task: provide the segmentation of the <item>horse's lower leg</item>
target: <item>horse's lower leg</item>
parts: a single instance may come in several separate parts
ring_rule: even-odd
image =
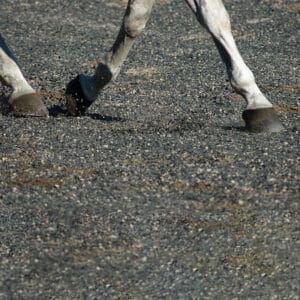
[[[79,75],[68,84],[66,91],[67,108],[70,113],[75,116],[83,114],[86,110],[96,99],[101,89],[105,86],[112,80],[116,78],[137,36],[140,35],[146,24],[151,12],[154,0],[130,0],[128,4],[120,30],[116,40],[113,46],[106,56],[104,62],[99,64],[94,75],[94,76]]]
[[[47,116],[48,112],[41,99],[39,94],[35,91],[25,79],[18,65],[14,56],[6,44],[4,40],[0,34],[0,79],[5,85],[9,86],[14,90],[9,100],[9,103],[11,106],[14,114],[20,116]]]
[[[246,101],[247,105],[246,109],[243,113],[243,117],[246,123],[246,126],[248,130],[256,132],[267,131],[279,131],[283,128],[271,104],[257,86],[253,74],[244,62],[238,50],[231,32],[230,20],[227,12],[221,0],[186,0],[186,1],[193,11],[199,21],[209,32],[212,36],[215,43],[218,49],[222,59],[226,66],[228,75],[231,83],[235,91],[243,96]]]

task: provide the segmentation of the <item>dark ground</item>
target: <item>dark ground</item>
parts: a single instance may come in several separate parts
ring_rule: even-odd
[[[106,89],[85,117],[75,118],[65,116],[63,97],[65,84],[79,72],[93,73],[96,62],[113,43],[124,9],[124,2],[116,0],[80,1],[1,1],[0,29],[17,55],[27,77],[35,88],[40,90],[52,115],[48,118],[14,118],[6,114],[5,102],[10,90],[1,86],[0,150],[0,299],[299,299],[300,291],[299,252],[299,49],[299,4],[295,1],[261,1],[231,0],[225,1],[232,18],[234,33],[242,54],[254,73],[260,86],[276,106],[286,130],[277,134],[251,134],[244,131],[241,113],[244,108],[244,101],[232,92],[225,75],[225,71],[212,42],[181,1],[158,1],[146,30],[136,43],[117,81]]]

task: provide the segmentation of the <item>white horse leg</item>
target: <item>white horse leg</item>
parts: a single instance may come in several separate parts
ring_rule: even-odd
[[[11,106],[14,114],[18,116],[47,116],[48,112],[41,99],[39,95],[30,85],[25,79],[18,65],[14,56],[6,44],[4,40],[0,34],[0,81],[6,85],[10,86],[13,90],[12,94],[9,100],[9,103]]]
[[[230,20],[227,12],[221,0],[186,0],[199,21],[208,31],[212,36],[215,43],[218,49],[222,59],[226,66],[228,75],[232,86],[236,92],[242,95],[246,101],[247,105],[246,109],[243,113],[243,117],[246,124],[247,129],[254,132],[271,131],[279,131],[283,129],[283,127],[278,118],[272,105],[260,90],[255,81],[253,74],[244,62],[238,50],[231,32]]]
[[[104,60],[104,62],[99,64],[93,77],[81,74],[80,74],[67,85],[66,92],[67,109],[72,115],[77,116],[83,114],[86,110],[96,99],[101,89],[105,86],[112,80],[116,78],[137,36],[139,36],[144,28],[150,16],[154,0],[129,0],[120,30],[115,42],[111,49],[107,54]]]

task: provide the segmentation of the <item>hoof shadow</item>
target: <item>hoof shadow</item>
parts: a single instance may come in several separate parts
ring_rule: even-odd
[[[54,117],[69,116],[69,114],[67,110],[58,105],[55,105],[50,108],[49,109],[49,116]]]
[[[97,120],[107,122],[125,122],[126,120],[120,117],[116,117],[104,115],[99,114],[95,113],[89,113],[85,114],[85,116],[90,118],[94,120]]]
[[[87,113],[83,115],[82,116],[82,117],[86,117],[96,120],[107,122],[125,122],[126,120],[122,118],[98,114],[99,113]],[[52,117],[73,117],[72,114],[70,114],[68,110],[58,105],[55,105],[49,109],[49,115]]]
[[[233,125],[235,126],[222,126],[222,129],[228,131],[233,131],[244,132],[248,131],[246,129],[246,127],[242,126],[237,126]]]
[[[87,113],[81,116],[90,118],[94,120],[97,120],[105,122],[125,122],[126,120],[122,118],[98,114],[99,113]],[[66,109],[58,105],[55,105],[50,108],[49,109],[49,116],[54,117],[73,117],[73,115],[69,113],[70,112]]]
[[[9,116],[11,112],[11,108],[9,104],[8,103],[8,97],[7,97],[4,95],[0,95],[0,114],[4,116]]]

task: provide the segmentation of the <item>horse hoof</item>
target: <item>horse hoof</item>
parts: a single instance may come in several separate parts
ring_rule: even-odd
[[[26,94],[13,98],[9,101],[11,106],[13,115],[21,117],[24,116],[45,117],[49,115],[48,111],[41,99],[40,95],[37,93],[29,93],[31,94]]]
[[[66,91],[66,106],[69,113],[73,116],[79,116],[84,115],[85,112],[88,108],[93,102],[87,99],[87,98],[84,94],[80,84],[80,75],[77,76],[77,77],[72,80],[67,84]]]
[[[284,129],[284,128],[277,115],[275,110],[272,107],[270,108],[250,109],[243,112],[242,116],[246,124],[246,129],[251,132],[257,133],[264,132],[279,132]]]

